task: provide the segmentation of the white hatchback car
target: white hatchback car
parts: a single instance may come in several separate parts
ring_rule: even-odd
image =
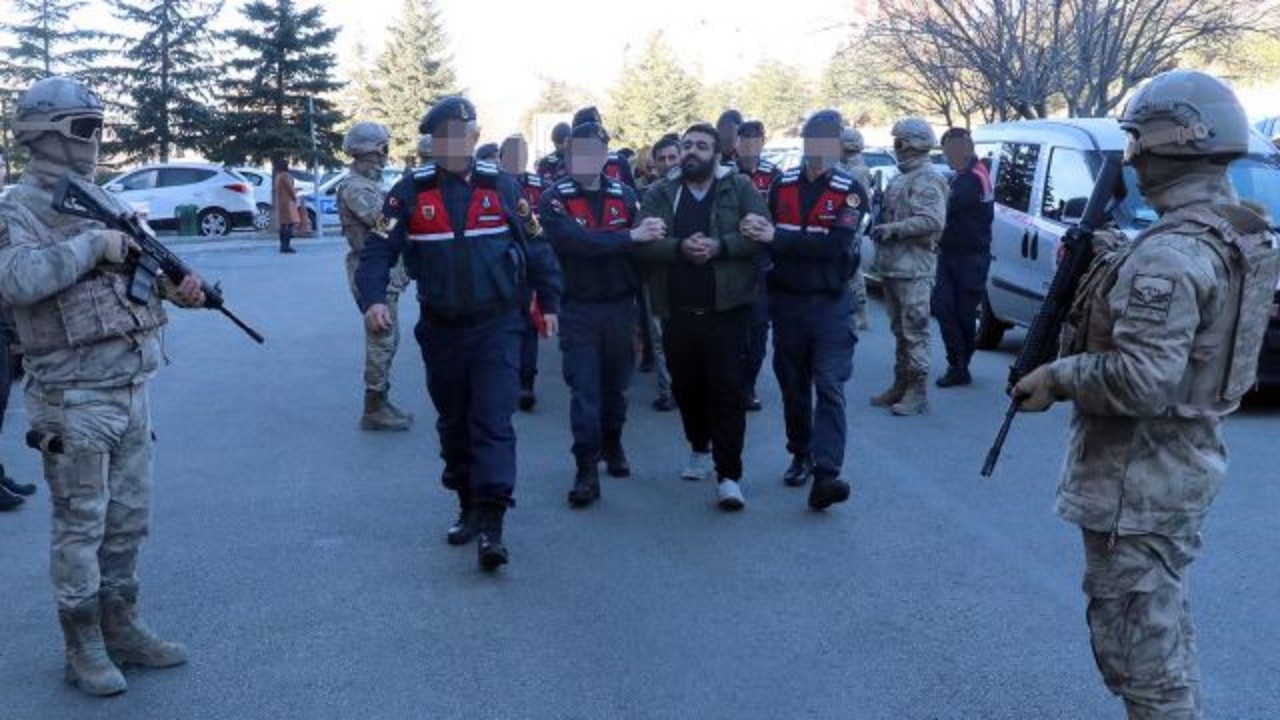
[[[231,169],[247,180],[252,187],[256,212],[254,223],[254,229],[261,231],[267,229],[271,222],[271,218],[273,187],[272,176],[270,172],[259,168],[243,167],[236,167]]]
[[[235,229],[253,227],[257,211],[252,187],[246,179],[233,171],[209,163],[168,163],[140,167],[106,183],[104,187],[127,203],[146,208],[149,223],[156,229],[178,229],[177,207],[187,205],[196,205],[198,233],[204,236],[225,236]]]

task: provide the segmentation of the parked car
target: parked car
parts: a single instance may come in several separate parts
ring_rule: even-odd
[[[980,349],[995,349],[1010,326],[1029,326],[1045,296],[1056,267],[1060,240],[1068,228],[1079,220],[1104,155],[1121,155],[1128,139],[1114,119],[1028,120],[984,126],[973,133],[978,154],[991,166],[996,201],[991,268],[979,324],[977,344]],[[1239,196],[1266,207],[1274,223],[1280,219],[1280,153],[1260,133],[1251,135],[1249,154],[1233,162],[1228,171]],[[1127,197],[1117,206],[1112,218],[1131,238],[1158,218],[1142,199],[1133,168],[1124,168]],[[1261,384],[1280,384],[1280,287],[1276,291],[1259,374]]]
[[[257,212],[251,185],[245,178],[234,172],[213,164],[201,163],[170,163],[144,166],[125,173],[105,184],[104,188],[132,206],[144,208],[150,224],[157,229],[177,229],[176,207],[186,205],[196,205],[198,232],[204,236],[225,236],[235,229],[253,227]]]
[[[254,228],[260,231],[267,229],[271,222],[271,214],[273,198],[273,191],[272,176],[270,172],[259,168],[238,167],[232,169],[238,174],[246,179],[252,187],[256,209]]]
[[[324,226],[335,226],[339,224],[336,193],[339,183],[346,178],[348,172],[344,171],[321,184],[319,192],[319,214]],[[307,213],[312,227],[321,227],[317,223],[317,203],[315,193],[299,193],[299,199]],[[394,184],[404,175],[404,169],[388,167],[383,169],[382,184],[384,191],[389,191]]]
[[[1266,138],[1274,143],[1280,139],[1280,116],[1265,118],[1255,124],[1255,128]]]
[[[310,172],[302,169],[290,168],[288,171],[294,180],[296,192],[300,194],[306,192],[308,193],[313,192],[316,185],[316,177]]]

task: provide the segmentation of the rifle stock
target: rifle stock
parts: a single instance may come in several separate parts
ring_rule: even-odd
[[[101,222],[110,228],[130,236],[141,252],[130,284],[129,297],[135,302],[146,302],[155,290],[155,282],[162,273],[176,284],[193,273],[192,269],[157,238],[153,230],[119,200],[92,183],[67,174],[60,179],[54,189],[52,205],[55,211]],[[204,307],[222,313],[257,343],[264,343],[264,337],[229,310],[219,287],[206,281],[201,284],[205,297]]]
[[[1024,344],[1009,372],[1008,391],[1012,396],[1014,386],[1027,374],[1057,357],[1061,330],[1073,300],[1079,281],[1093,261],[1092,237],[1104,223],[1111,200],[1122,190],[1122,160],[1117,154],[1106,155],[1080,222],[1068,231],[1062,240],[1063,252],[1046,296],[1027,332]],[[988,453],[981,472],[982,476],[989,477],[993,472],[1023,397],[1013,396],[995,440]]]

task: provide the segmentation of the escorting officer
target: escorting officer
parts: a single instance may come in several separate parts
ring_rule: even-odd
[[[631,165],[624,157],[616,153],[609,153],[603,171],[607,178],[621,182],[634,189],[636,185]],[[581,124],[592,123],[604,128],[605,126],[597,107],[589,106],[578,110],[573,117],[572,126],[575,127]],[[568,167],[562,164],[559,178],[568,175]]]
[[[1029,374],[1013,389],[1024,410],[1039,411],[1062,399],[1075,403],[1067,461],[1057,491],[1057,514],[1082,528],[1086,565],[1083,584],[1094,657],[1108,689],[1124,699],[1129,719],[1201,718],[1200,686],[1187,586],[1188,568],[1201,552],[1200,528],[1225,477],[1227,459],[1221,424],[1255,383],[1258,358],[1280,266],[1268,220],[1240,202],[1227,174],[1228,162],[1248,153],[1250,130],[1243,108],[1226,84],[1201,72],[1178,70],[1155,77],[1129,100],[1119,124],[1130,136],[1126,157],[1137,173],[1139,192],[1160,217],[1132,243],[1094,242],[1098,255],[1081,285],[1063,337],[1064,357]]]
[[[835,110],[815,112],[803,125],[804,159],[802,168],[784,173],[769,192],[769,208],[775,223],[755,214],[743,220],[744,235],[768,246],[773,262],[768,275],[769,303],[774,329],[774,368],[783,394],[788,450],[794,457],[782,480],[790,487],[804,486],[812,473],[814,481],[807,501],[817,511],[848,499],[851,486],[840,478],[847,435],[844,387],[851,375],[856,336],[852,322],[853,299],[848,280],[859,269],[857,231],[868,202],[865,190],[840,168],[842,118]]]
[[[62,450],[43,452],[43,466],[52,501],[52,580],[65,642],[65,679],[87,694],[102,696],[124,692],[128,686],[118,666],[170,667],[187,662],[185,647],[159,639],[138,618],[138,554],[149,525],[153,441],[146,384],[162,363],[160,329],[168,322],[160,295],[186,308],[204,304],[201,279],[191,274],[177,287],[163,280],[145,305],[127,300],[132,273],[131,239],[117,230],[52,210],[52,189],[65,174],[92,182],[96,167],[104,109],[99,99],[79,81],[55,76],[34,83],[18,101],[13,128],[16,142],[29,148],[32,161],[0,206],[0,299],[13,310],[16,331],[25,351],[27,407],[33,430],[61,440]]]
[[[385,197],[382,187],[382,172],[387,160],[390,135],[384,126],[370,122],[361,122],[353,126],[344,137],[343,150],[353,158],[348,175],[340,184],[337,193],[339,218],[343,234],[350,245],[345,261],[350,288],[359,305],[359,294],[355,278],[360,252],[369,233],[380,225]],[[414,418],[397,407],[389,400],[390,374],[400,338],[398,315],[399,298],[409,281],[402,262],[398,262],[391,270],[386,296],[392,327],[388,332],[375,332],[365,327],[364,411],[359,425],[365,430],[408,430]]]
[[[598,466],[602,458],[610,475],[620,478],[631,475],[621,439],[627,408],[626,392],[635,365],[633,341],[637,316],[635,299],[642,282],[630,256],[632,243],[651,242],[666,234],[662,221],[651,218],[633,229],[639,209],[634,190],[601,174],[608,154],[608,134],[596,123],[583,123],[573,128],[566,159],[570,174],[543,193],[539,215],[545,235],[558,256],[564,280],[561,338],[564,377],[571,391],[572,452],[578,466],[568,501],[572,507],[586,507],[600,497]]]
[[[524,311],[525,324],[521,347],[520,376],[521,389],[518,405],[523,412],[533,411],[537,400],[535,390],[539,346],[538,330],[533,308],[535,300],[532,288],[525,284],[525,295],[519,300]],[[528,147],[523,137],[519,134],[510,136],[503,141],[499,153],[500,164],[502,169],[516,179],[523,197],[531,208],[537,208],[545,185],[541,177],[526,170],[528,159]]]
[[[554,332],[559,291],[554,255],[527,240],[537,233],[536,222],[515,181],[492,165],[472,162],[478,133],[474,106],[464,98],[453,96],[438,101],[423,118],[418,131],[431,135],[437,161],[400,180],[391,190],[383,210],[384,224],[369,235],[361,254],[356,278],[367,323],[376,331],[389,331],[392,320],[385,296],[391,269],[403,254],[408,275],[416,281],[422,316],[415,330],[427,369],[428,390],[438,413],[437,425],[444,464],[442,483],[457,494],[461,512],[446,536],[450,544],[465,544],[478,534],[478,557],[481,568],[492,571],[509,559],[502,537],[505,510],[515,503],[516,439],[511,420],[519,394],[519,358],[524,309],[519,306],[527,271],[546,309],[549,332]]]
[[[756,390],[757,380],[766,355],[769,331],[769,316],[768,295],[765,278],[771,263],[769,253],[761,253],[756,257],[759,274],[758,285],[758,296],[753,315],[747,369],[747,409],[754,412],[763,409]],[[770,187],[782,172],[777,166],[761,157],[765,139],[765,127],[761,121],[754,120],[741,123],[734,128],[737,138],[737,149],[734,164],[738,172],[749,178],[756,189],[767,199]]]
[[[942,143],[949,165],[955,173],[951,179],[945,227],[940,241],[936,281],[931,306],[947,351],[948,369],[935,383],[942,388],[971,384],[969,364],[974,352],[978,309],[984,295],[991,258],[992,224],[994,217],[994,192],[988,168],[976,157],[970,132],[962,128],[950,128],[943,136]]]
[[[892,132],[900,174],[894,177],[886,190],[881,221],[871,232],[876,245],[875,267],[882,280],[885,302],[896,344],[896,355],[893,385],[871,400],[872,405],[890,408],[894,415],[909,416],[927,411],[927,387],[929,371],[929,328],[931,289],[936,274],[937,246],[946,219],[947,197],[946,179],[932,168],[928,152],[937,143],[934,133],[927,120],[908,118],[895,123]]]
[[[536,165],[535,172],[547,185],[552,182],[564,173],[564,154],[571,130],[571,126],[567,123],[562,122],[556,124],[552,131],[551,138],[554,148],[553,152],[540,159]]]
[[[865,144],[861,131],[847,126],[842,132],[841,138],[843,152],[841,168],[861,185],[870,197],[872,192],[873,176],[863,156]],[[868,299],[864,274],[860,271],[854,274],[850,284],[854,297],[854,313],[857,330],[866,330],[870,327],[866,310]],[[869,213],[875,210],[871,205],[862,210]]]

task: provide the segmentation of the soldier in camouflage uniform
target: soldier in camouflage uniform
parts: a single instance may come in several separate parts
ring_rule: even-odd
[[[1240,203],[1227,174],[1228,161],[1247,153],[1250,132],[1243,109],[1229,88],[1214,77],[1194,71],[1173,71],[1154,78],[1128,102],[1120,124],[1131,135],[1127,159],[1137,172],[1140,192],[1161,217],[1132,243],[1094,244],[1099,254],[1081,284],[1063,336],[1064,357],[1032,372],[1014,388],[1025,410],[1040,411],[1060,399],[1074,402],[1069,451],[1057,494],[1058,515],[1082,528],[1086,564],[1083,587],[1088,599],[1087,618],[1096,662],[1109,689],[1124,699],[1130,720],[1201,718],[1195,638],[1188,605],[1187,575],[1201,548],[1200,527],[1225,477],[1227,459],[1221,424],[1256,380],[1257,361],[1280,265],[1268,220]]]
[[[355,282],[355,272],[365,239],[382,221],[382,209],[385,194],[382,185],[382,171],[388,156],[389,132],[378,123],[362,122],[353,126],[344,137],[344,151],[353,158],[348,175],[341,183],[337,192],[339,217],[343,233],[349,244],[345,262],[350,287],[358,306],[360,298]],[[414,418],[398,408],[389,400],[390,374],[400,337],[398,318],[398,299],[409,281],[402,262],[398,262],[392,269],[390,283],[387,289],[387,305],[391,313],[392,327],[388,332],[376,332],[365,326],[365,408],[359,425],[365,430],[408,430]]]
[[[862,134],[855,128],[844,128],[841,137],[843,155],[840,165],[843,170],[855,178],[869,196],[872,192],[873,178],[870,169],[866,164],[862,154],[866,148]],[[850,286],[854,299],[856,330],[869,330],[869,321],[866,310],[868,301],[865,278],[861,267],[850,280]]]
[[[161,363],[160,330],[167,320],[159,294],[183,306],[197,307],[205,302],[199,277],[189,276],[177,287],[163,281],[149,302],[137,305],[126,299],[131,277],[131,241],[127,236],[96,223],[53,211],[52,187],[65,173],[93,181],[103,114],[102,103],[83,84],[69,78],[53,77],[34,83],[17,103],[14,140],[30,149],[32,162],[0,207],[0,298],[13,309],[15,328],[25,350],[26,400],[32,427],[46,438],[43,466],[53,505],[51,572],[66,652],[66,679],[90,695],[112,695],[127,689],[119,664],[166,667],[186,662],[185,648],[159,639],[138,619],[138,554],[149,525],[152,443],[146,384]]]
[[[929,152],[936,143],[934,131],[927,121],[916,118],[907,118],[896,123],[892,131],[900,174],[893,178],[885,192],[881,221],[871,230],[876,249],[875,268],[882,279],[885,302],[897,346],[893,386],[870,401],[874,406],[889,407],[895,415],[916,415],[927,411],[927,387],[929,371],[929,325],[932,285],[936,274],[937,246],[945,223],[948,191],[946,179],[932,168]]]

